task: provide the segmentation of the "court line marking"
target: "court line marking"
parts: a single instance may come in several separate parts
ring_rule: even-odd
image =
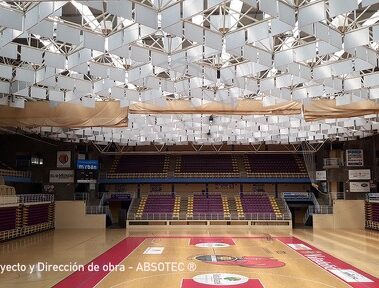
[[[126,259],[130,255],[145,241],[145,237],[128,237],[123,239],[103,253],[93,259],[84,265],[85,269],[84,271],[77,271],[70,274],[52,286],[55,287],[67,287],[67,285],[74,285],[71,283],[68,284],[64,281],[75,281],[75,274],[78,279],[80,286],[74,286],[77,288],[81,287],[84,288],[90,287],[94,287],[104,279],[112,271],[104,271],[103,269],[97,272],[90,272],[87,267],[91,264],[103,265],[108,263],[112,263],[112,265],[118,265]],[[141,241],[138,245],[131,250],[128,254],[117,262],[113,263],[114,259],[113,257],[114,253],[120,249],[122,245],[127,245],[127,240]],[[92,278],[96,278],[96,273],[104,273],[104,276],[98,280]],[[91,285],[91,281],[97,281]],[[131,243],[128,245],[133,245],[137,243]],[[70,279],[74,276],[74,280]],[[82,277],[82,279],[79,278]]]
[[[355,287],[360,288],[367,287],[369,288],[378,287],[377,284],[379,280],[378,278],[352,265],[332,255],[321,250],[305,241],[293,236],[285,236],[283,237],[276,237],[276,241],[277,240],[284,245],[289,247],[292,251],[306,259],[310,262],[340,281],[350,287]],[[305,244],[311,248],[314,253],[320,253],[326,256],[333,258],[338,261],[347,266],[351,266],[348,268],[373,281],[370,285],[366,282],[348,282],[339,277],[335,274],[331,272],[327,269],[319,265],[318,264],[299,252],[299,251],[293,248],[279,238],[287,238],[285,239],[291,238],[295,240],[294,242],[300,242],[300,244]],[[372,283],[376,286],[371,286]],[[330,263],[333,265],[338,265],[336,264]],[[347,267],[343,269],[348,269]],[[357,283],[353,285],[352,283]],[[342,269],[344,268],[339,268]]]
[[[317,284],[323,285],[323,286],[332,288],[336,288],[338,287],[334,286],[319,281],[306,278],[298,277],[294,276],[290,276],[282,274],[275,273],[261,272],[256,273],[248,272],[248,274],[265,275],[269,275],[298,280],[302,280],[307,282],[311,282]],[[112,288],[116,288],[121,286],[119,285],[129,284],[138,280],[142,280],[151,278],[158,277],[166,276],[176,274],[187,274],[191,273],[192,274],[194,272],[173,272],[171,273],[164,273],[156,275],[153,275],[141,277],[118,283],[112,286],[109,287]],[[196,271],[199,273],[209,273],[208,269],[203,271]],[[234,273],[246,273],[244,269],[240,272],[238,270]],[[182,283],[183,279],[183,277],[181,281]],[[255,276],[250,276],[253,277],[257,277]],[[256,278],[251,278],[254,279],[258,279]],[[263,286],[264,286],[262,282],[261,282]],[[258,280],[260,280],[259,277]]]
[[[105,254],[110,253],[110,250],[119,244],[124,241],[130,240],[134,238],[141,238],[142,240],[129,254],[120,261],[118,263],[114,263],[115,266],[125,261],[125,259],[135,252],[145,241],[146,239],[157,238],[175,239],[196,238],[214,238],[216,237],[204,236],[160,236],[136,237],[130,236],[132,237],[127,237],[116,244],[109,249],[92,260],[85,265],[87,265],[91,263],[99,257]],[[296,240],[304,243],[331,257],[332,257],[350,266],[359,272],[362,272],[367,275],[373,278],[377,279],[377,278],[357,268],[356,267],[341,260],[337,257],[335,257],[319,249],[296,237],[292,236],[275,236],[270,239],[279,240],[280,243],[287,247],[288,245],[281,241],[280,242],[280,238],[292,238]],[[318,265],[306,257],[290,247],[291,251],[293,251],[303,259],[304,258],[318,267],[325,271],[330,275],[339,280],[343,283],[352,287],[349,283],[345,282],[334,274],[329,272],[329,271]],[[331,287],[334,287],[321,282],[308,279],[290,276],[284,276],[277,273],[273,275],[279,275],[283,277],[295,279],[300,279],[317,283]],[[240,236],[232,237],[226,236],[223,238],[249,239],[253,239],[268,238],[265,236],[251,236],[253,237],[245,236]],[[106,271],[107,273],[92,287],[95,287],[111,274],[112,271]],[[74,272],[69,275],[54,285],[57,285],[73,274],[77,273],[79,272]],[[151,276],[143,277],[136,279],[140,279],[149,278],[155,276],[155,275]],[[126,282],[134,281],[135,279]],[[216,236],[221,238],[222,236]],[[263,274],[269,274],[268,272]],[[111,287],[117,287],[116,285]],[[173,273],[169,273],[168,275]],[[88,277],[86,280],[88,281]]]
[[[141,243],[136,247],[124,258],[118,263],[117,264],[117,265],[123,262],[132,254],[145,242],[146,238],[144,239],[143,239]],[[92,287],[94,287],[98,286],[100,283],[112,273],[112,271],[109,271],[101,280],[96,283],[97,284]],[[127,237],[129,238],[123,239],[126,240],[131,237]]]

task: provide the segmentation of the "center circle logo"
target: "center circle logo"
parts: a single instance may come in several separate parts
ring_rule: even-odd
[[[224,262],[235,261],[239,258],[233,256],[223,255],[198,255],[200,256],[196,256],[195,259],[200,261],[207,262]]]
[[[230,246],[229,244],[223,243],[198,243],[194,246],[202,248],[225,248]]]
[[[246,277],[241,275],[236,274],[222,273],[211,273],[209,274],[203,274],[193,277],[193,279],[196,283],[208,285],[224,286],[237,285],[243,284],[248,282],[250,280]]]

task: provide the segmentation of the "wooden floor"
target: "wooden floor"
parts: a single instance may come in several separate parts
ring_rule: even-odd
[[[0,244],[0,265],[14,264],[33,265],[39,262],[51,264],[86,264],[127,237],[143,237],[140,244],[120,263],[127,270],[112,272],[101,277],[96,287],[170,288],[216,287],[195,285],[193,279],[196,275],[224,273],[230,273],[228,280],[241,276],[251,279],[249,283],[260,283],[241,287],[303,287],[377,287],[364,284],[360,286],[348,285],[332,274],[324,270],[282,242],[280,237],[293,236],[379,279],[379,233],[367,230],[324,231],[315,233],[311,230],[295,230],[291,233],[283,231],[246,231],[246,229],[216,229],[188,228],[180,231],[148,231],[130,232],[123,230],[55,230]],[[52,287],[73,272],[15,271],[0,273],[0,287]],[[274,268],[246,267],[243,258],[248,256],[261,257],[272,257],[284,266]],[[210,247],[202,248],[191,244],[192,239],[205,239],[204,237],[233,239],[234,244],[227,247]],[[147,267],[141,269],[141,263],[161,263],[184,263],[185,271],[172,271],[172,267],[163,271],[148,271]],[[226,263],[208,263],[216,261],[215,254],[241,258],[241,265]],[[144,254],[149,247],[164,247],[163,254]],[[62,281],[59,287],[72,287]],[[196,266],[194,271],[192,266],[192,262]]]

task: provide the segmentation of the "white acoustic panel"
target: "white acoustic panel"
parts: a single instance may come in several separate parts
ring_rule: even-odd
[[[325,19],[326,13],[325,7],[325,3],[324,1],[320,1],[318,2],[311,3],[308,5],[306,5],[299,8],[298,17],[298,21],[299,27],[303,27],[309,24],[311,24],[322,20]]]
[[[12,74],[12,66],[8,65],[4,65],[0,64],[0,78],[9,79],[11,79],[13,77]]]
[[[142,24],[151,28],[156,29],[158,26],[158,15],[156,11],[154,9],[135,3],[136,22]]]
[[[358,0],[329,0],[329,15],[332,17],[334,17],[340,14],[341,14],[352,11],[358,8]]]
[[[11,28],[20,31],[22,31],[23,27],[23,14],[24,13],[4,8],[6,7],[0,5],[0,26]]]
[[[354,48],[360,46],[366,45],[370,42],[369,35],[369,29],[368,27],[360,29],[345,34],[344,41],[344,49]]]
[[[108,1],[107,4],[107,10],[108,10],[110,14],[116,15],[130,20],[132,19],[132,2],[129,0],[123,0],[121,1]]]
[[[191,23],[185,22],[184,25],[184,33],[185,37],[192,41],[199,43],[203,43],[203,28],[200,26]]]
[[[80,31],[80,30],[67,25],[66,24],[58,23],[57,26],[56,31],[56,35],[57,39],[63,42],[65,42],[73,44],[78,44],[81,42]]]
[[[93,33],[86,31],[83,32],[84,39],[84,43],[83,43],[85,47],[96,50],[102,52],[105,50],[105,39],[102,35]]]
[[[24,46],[22,46],[21,49],[21,60],[35,64],[42,64],[42,54],[43,52],[41,50],[28,47]]]

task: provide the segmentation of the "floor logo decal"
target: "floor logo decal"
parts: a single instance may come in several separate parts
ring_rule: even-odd
[[[277,268],[285,266],[285,263],[276,259],[271,257],[249,256],[245,256],[239,257],[224,255],[201,255],[193,258],[201,262],[218,265],[238,266],[250,268]]]
[[[181,288],[211,288],[215,287],[220,288],[224,287],[229,288],[235,287],[242,288],[264,288],[258,279],[250,279],[245,276],[237,274],[223,273],[210,273],[208,274],[202,274],[194,276],[192,279],[184,279]]]

